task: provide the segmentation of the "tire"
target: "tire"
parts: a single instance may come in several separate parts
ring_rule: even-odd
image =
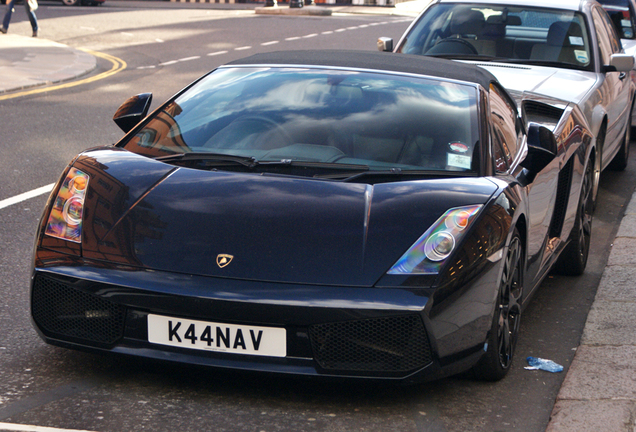
[[[628,123],[624,137],[619,151],[608,166],[609,169],[613,171],[623,171],[627,166],[629,154],[631,137],[631,127],[629,123]],[[631,111],[629,117],[631,120]]]
[[[518,337],[521,315],[521,304],[523,293],[523,286],[524,252],[519,231],[515,228],[505,258],[504,267],[499,285],[491,329],[488,335],[486,352],[472,370],[476,379],[487,381],[497,381],[505,377],[511,367]]]
[[[69,6],[75,6],[80,5],[81,1],[79,0],[62,0],[64,5]]]
[[[586,267],[590,243],[592,226],[593,200],[592,196],[593,182],[593,173],[592,162],[588,161],[581,190],[575,223],[572,230],[568,244],[561,254],[555,267],[556,272],[563,275],[576,276],[582,275]]]

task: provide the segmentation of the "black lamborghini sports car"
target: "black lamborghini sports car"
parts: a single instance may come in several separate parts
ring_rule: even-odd
[[[69,164],[51,194],[38,230],[31,290],[32,322],[47,343],[69,348],[116,353],[223,368],[306,375],[423,381],[472,369],[477,379],[500,380],[511,367],[522,311],[538,285],[554,265],[573,275],[584,272],[591,230],[594,143],[578,107],[530,97],[520,108],[490,73],[475,66],[426,57],[371,52],[313,51],[260,54],[216,68],[149,114],[151,94],[133,96],[120,107],[113,120],[127,133],[117,144],[85,150]],[[544,126],[532,121],[540,111]]]

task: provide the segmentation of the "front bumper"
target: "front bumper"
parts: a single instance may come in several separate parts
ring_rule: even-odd
[[[67,348],[127,354],[149,358],[224,368],[293,374],[419,381],[439,378],[469,367],[482,354],[477,349],[455,358],[452,364],[441,365],[437,356],[436,341],[432,338],[425,310],[430,299],[418,289],[304,286],[233,280],[140,270],[93,267],[85,265],[35,268],[32,284],[31,296],[32,316],[35,327],[46,342]],[[148,313],[188,319],[235,324],[286,328],[287,356],[281,358],[224,353],[153,344],[148,342]]]

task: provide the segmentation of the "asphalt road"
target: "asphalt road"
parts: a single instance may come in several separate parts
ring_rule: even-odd
[[[564,375],[524,370],[526,356],[546,357],[568,367],[573,357],[625,205],[636,185],[636,169],[632,160],[625,173],[604,172],[593,226],[592,247],[586,273],[578,278],[551,276],[545,280],[523,318],[516,360],[508,377],[497,383],[482,383],[459,377],[411,387],[313,380],[223,372],[177,365],[151,364],[133,359],[95,356],[44,345],[31,326],[28,310],[28,287],[34,231],[46,198],[42,196],[0,210],[0,314],[0,422],[97,431],[205,431],[511,431],[544,431]],[[377,36],[399,37],[409,24],[409,18],[372,15],[336,15],[329,17],[286,17],[255,15],[250,8],[225,9],[187,5],[182,7],[163,2],[110,2],[100,7],[65,7],[43,1],[37,12],[41,27],[40,36],[75,47],[107,53],[126,61],[127,69],[104,80],[72,88],[0,102],[0,200],[54,182],[74,154],[89,147],[116,142],[123,134],[110,119],[118,106],[130,95],[151,91],[155,96],[153,107],[202,74],[220,64],[255,52],[295,49],[354,48],[374,50]],[[10,31],[29,35],[30,28],[21,7],[16,9]],[[111,67],[101,58],[95,75]]]

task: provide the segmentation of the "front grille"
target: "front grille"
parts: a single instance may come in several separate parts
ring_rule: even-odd
[[[311,326],[309,332],[315,359],[322,368],[328,370],[363,372],[385,372],[402,373],[422,368],[432,362],[431,347],[421,317],[417,315],[402,316],[323,324]]]
[[[115,343],[123,334],[125,315],[125,307],[111,302],[95,295],[81,291],[68,284],[47,276],[37,275],[33,284],[32,297],[32,312],[34,320],[47,336],[109,344]]]

